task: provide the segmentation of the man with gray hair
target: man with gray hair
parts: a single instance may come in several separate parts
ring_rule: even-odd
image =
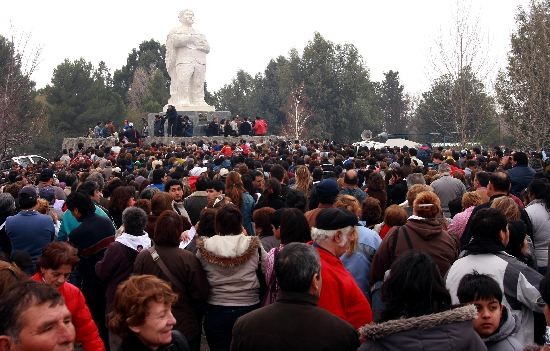
[[[318,250],[321,260],[321,269],[323,280],[323,286],[318,305],[353,325],[356,328],[372,321],[372,314],[370,304],[352,276],[342,263],[339,257],[353,250],[357,237],[355,230],[358,220],[356,215],[344,209],[336,208],[322,209],[316,219],[316,224],[311,231],[311,236],[314,242],[314,247]]]
[[[353,326],[330,313],[316,306],[323,283],[321,276],[321,263],[318,253],[312,246],[302,243],[289,243],[278,253],[275,264],[275,272],[280,289],[277,302],[249,313],[238,319],[233,328],[231,350],[264,350],[268,349],[277,350],[356,350],[360,344]],[[310,327],[313,320],[315,324],[315,328]]]
[[[451,176],[451,166],[447,163],[444,162],[438,165],[438,172],[441,177],[430,184],[439,198],[441,202],[441,206],[443,213],[446,218],[450,218],[451,217],[448,205],[450,201],[462,196],[466,191],[465,185],[458,179]]]

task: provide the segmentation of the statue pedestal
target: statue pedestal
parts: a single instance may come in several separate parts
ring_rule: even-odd
[[[189,105],[173,104],[179,114],[181,112],[179,111],[198,112],[215,112],[215,107],[207,104],[201,105]],[[172,104],[168,104],[163,107],[163,112],[166,112],[169,105],[171,105]]]
[[[216,116],[219,122],[223,119],[231,118],[231,111],[215,111],[215,107],[209,106],[214,110],[210,111],[204,111],[204,106],[199,106],[202,108],[195,110],[181,110],[177,107],[177,114],[184,116],[188,116],[193,123],[193,136],[202,136],[206,135],[206,127]],[[156,113],[148,113],[149,133],[153,137],[153,129],[155,117],[154,117]],[[167,127],[168,123],[166,120],[165,125],[165,136],[167,136]]]

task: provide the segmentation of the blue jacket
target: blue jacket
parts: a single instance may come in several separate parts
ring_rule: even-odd
[[[358,235],[357,246],[356,250],[351,255],[345,254],[340,257],[340,259],[346,268],[351,274],[366,297],[370,296],[369,291],[369,279],[372,260],[382,240],[378,233],[362,225],[357,225],[356,230]]]
[[[535,170],[530,167],[526,165],[517,165],[507,171],[507,172],[511,182],[511,188],[510,192],[515,195],[519,197],[521,192],[526,188],[533,179],[535,174]]]
[[[53,221],[50,216],[41,214],[36,211],[23,210],[15,216],[11,216],[6,219],[6,231],[11,243],[13,251],[23,251],[28,253],[32,259],[33,265],[36,265],[37,260],[41,256],[43,248],[54,239],[55,231]],[[26,272],[32,274],[35,272]]]

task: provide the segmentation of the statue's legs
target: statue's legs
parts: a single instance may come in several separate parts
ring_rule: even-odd
[[[204,96],[204,88],[206,65],[195,63],[194,68],[194,72],[191,84],[192,98],[191,102],[195,105],[205,105]]]
[[[191,103],[192,98],[191,94],[192,94],[191,86],[192,82],[191,79],[193,75],[194,69],[194,65],[189,63],[184,63],[176,65],[177,78],[177,98],[178,104],[187,105]]]

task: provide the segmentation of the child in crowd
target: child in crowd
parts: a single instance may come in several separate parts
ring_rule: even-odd
[[[502,303],[503,293],[500,287],[496,281],[488,275],[475,273],[468,274],[463,277],[459,284],[457,292],[458,298],[461,304],[474,304],[478,311],[478,316],[473,322],[474,329],[480,336],[486,345],[489,351],[522,351],[523,347],[514,335],[518,331],[519,327],[514,317],[506,308]]]

